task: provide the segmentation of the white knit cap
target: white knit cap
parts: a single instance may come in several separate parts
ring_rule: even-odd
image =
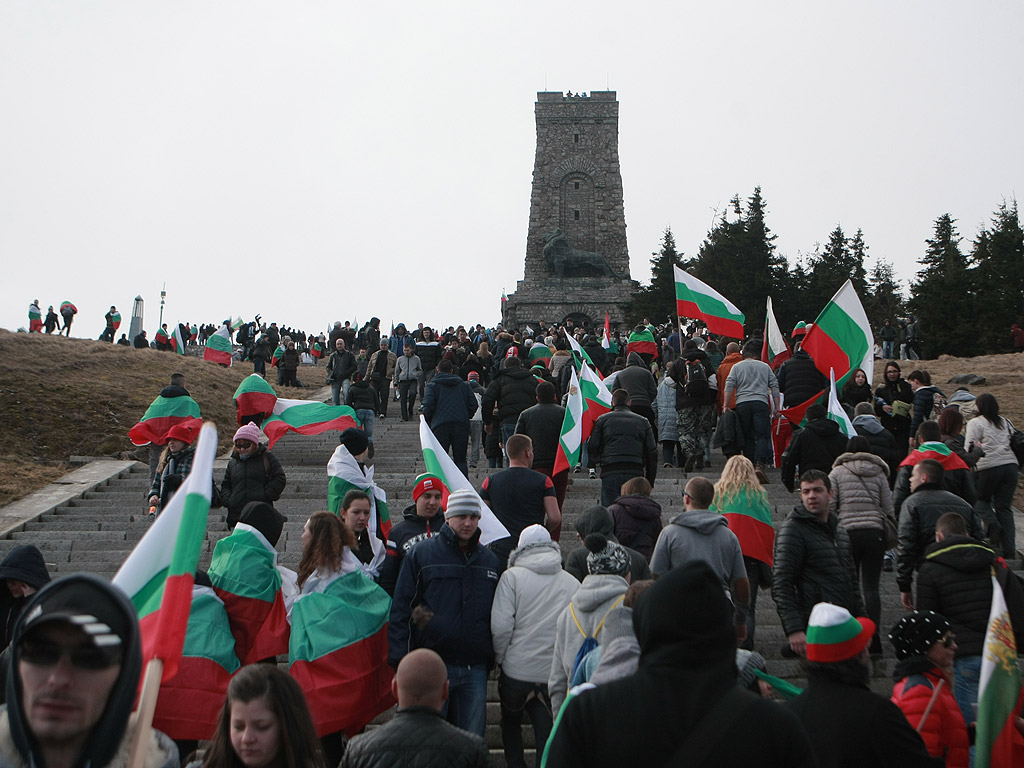
[[[521,533],[518,542],[518,547],[523,547],[531,544],[552,541],[550,534],[546,528],[538,524],[534,524],[525,528]]]

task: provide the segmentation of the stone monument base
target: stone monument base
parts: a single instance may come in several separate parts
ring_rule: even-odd
[[[603,328],[606,311],[613,330],[625,328],[626,311],[633,295],[638,289],[638,283],[630,279],[610,280],[606,277],[565,277],[561,279],[551,276],[543,280],[537,279],[518,281],[516,290],[503,305],[502,318],[504,327],[514,329],[537,327],[540,322],[561,324],[568,319],[576,326]]]

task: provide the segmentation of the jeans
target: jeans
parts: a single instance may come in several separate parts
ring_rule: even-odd
[[[446,664],[449,684],[449,696],[442,709],[442,713],[449,723],[482,737],[485,737],[486,715],[487,669],[485,664],[465,665]]]
[[[895,349],[895,341],[882,341],[882,357],[886,360],[893,360]]]
[[[362,425],[365,435],[371,444],[373,441],[373,436],[375,425],[375,421],[376,415],[372,409],[355,409],[356,416]]]
[[[506,765],[510,768],[526,768],[522,735],[522,716],[525,711],[533,727],[536,752],[536,766],[540,765],[542,755],[552,727],[552,717],[551,706],[546,684],[520,681],[507,676],[503,671],[499,677],[498,686],[501,716],[500,725]]]
[[[508,439],[515,433],[516,421],[512,421],[510,422],[505,422],[500,425],[501,433],[501,438],[504,460],[504,466],[509,467],[509,459],[505,446],[507,446]]]
[[[373,378],[371,384],[378,395],[380,403],[380,414],[382,418],[387,418],[388,402],[390,391],[390,380]]]
[[[1000,529],[998,537],[993,534],[991,538],[997,554],[1001,554],[1005,557],[1015,557],[1015,527],[1011,505],[1017,482],[1018,469],[1015,463],[976,471],[976,487],[978,500],[975,507],[988,528],[994,520]],[[994,504],[994,516],[992,509]]]
[[[662,452],[662,458],[663,464],[678,466],[682,466],[683,461],[680,456],[679,443],[675,440],[661,440]]]
[[[768,403],[761,401],[749,401],[737,404],[735,409],[744,437],[744,447],[743,454],[751,461],[769,466],[773,465],[771,440],[770,411]]]
[[[601,476],[601,505],[607,508],[611,504],[621,495],[621,488],[624,483],[631,479],[642,475],[640,470],[629,471],[629,470],[607,473],[602,471]]]
[[[333,405],[343,405],[347,400],[347,396],[349,391],[350,381],[348,378],[343,381],[332,380],[331,384],[332,392],[332,401]]]
[[[974,706],[978,701],[981,665],[983,656],[963,656],[955,658],[954,673],[954,696],[960,708],[966,724],[970,724],[976,720]]]
[[[475,468],[479,461],[482,442],[483,422],[478,420],[474,421],[470,420],[470,445],[471,443],[469,462],[471,467]]]
[[[876,630],[869,649],[870,653],[882,653],[882,646],[879,631],[880,623],[881,605],[879,585],[883,559],[885,551],[885,538],[883,530],[873,529],[854,529],[848,531],[853,561],[860,578],[867,616],[876,623]]]
[[[756,606],[762,570],[767,571],[770,575],[770,569],[766,564],[751,557],[743,556],[744,565],[749,584],[750,594],[749,609],[746,622],[747,630],[747,638],[739,647],[748,650],[753,650],[756,627]]]
[[[409,421],[414,412],[417,393],[417,388],[418,382],[416,379],[399,381],[398,387],[400,399],[401,411],[401,417],[403,421]]]
[[[433,426],[432,430],[442,450],[446,453],[450,450],[455,465],[464,476],[468,476],[468,467],[466,458],[469,435],[469,422],[447,422]]]

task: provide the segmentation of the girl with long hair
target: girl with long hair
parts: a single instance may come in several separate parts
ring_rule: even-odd
[[[739,540],[750,587],[750,608],[747,619],[747,637],[740,647],[752,651],[754,643],[756,600],[759,586],[767,588],[771,586],[771,569],[773,561],[774,528],[772,524],[771,509],[766,492],[757,477],[753,463],[743,455],[737,455],[728,459],[719,480],[715,485],[715,495],[711,510],[719,512],[728,518],[730,528]]]
[[[340,517],[332,513],[324,511],[315,513],[306,521],[301,538],[303,545],[303,550],[298,569],[298,584],[301,594],[322,591],[331,580],[344,571],[345,547],[354,549],[357,545],[355,536]]]
[[[1000,415],[998,402],[992,394],[986,393],[979,396],[976,401],[979,415],[968,422],[966,436],[968,451],[978,446],[985,452],[976,465],[977,510],[986,522],[989,538],[997,553],[1009,558],[1015,558],[1015,527],[1011,505],[1017,482],[1018,468],[1017,459],[1010,446],[1010,438],[1014,428],[1011,422]]]

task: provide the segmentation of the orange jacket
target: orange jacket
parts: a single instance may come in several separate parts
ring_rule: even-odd
[[[945,759],[947,768],[966,768],[969,764],[969,745],[967,729],[960,709],[954,697],[951,683],[946,680],[920,733],[930,755]],[[910,675],[895,683],[891,700],[901,709],[911,726],[916,729],[942,677],[936,668],[923,673]]]

